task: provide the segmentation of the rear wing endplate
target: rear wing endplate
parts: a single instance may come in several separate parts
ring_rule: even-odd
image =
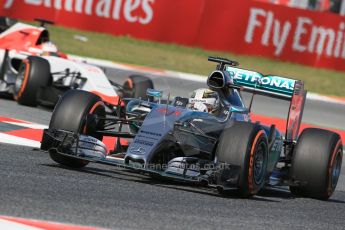
[[[288,141],[296,141],[298,136],[301,123],[303,114],[306,97],[307,92],[304,89],[304,83],[301,81],[296,81],[295,84],[293,93],[290,104],[289,110],[286,127],[285,139]]]

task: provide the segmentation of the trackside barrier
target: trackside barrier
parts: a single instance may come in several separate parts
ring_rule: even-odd
[[[329,13],[324,13],[292,8],[249,0],[223,0],[106,0],[3,0],[0,6],[0,14],[7,16],[28,20],[38,17],[54,21],[59,25],[82,29],[107,33],[115,35],[129,35],[137,38],[163,42],[168,42],[216,50],[231,51],[239,54],[254,55],[259,55],[271,58],[289,61],[307,65],[345,71],[345,17]]]

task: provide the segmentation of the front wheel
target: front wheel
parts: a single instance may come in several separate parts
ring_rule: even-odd
[[[65,130],[80,134],[85,134],[96,138],[102,141],[102,136],[92,133],[88,132],[86,125],[86,118],[88,114],[94,114],[100,117],[105,117],[106,113],[104,104],[100,98],[94,94],[85,91],[79,90],[68,90],[59,101],[55,108],[50,121],[49,129]],[[50,157],[56,162],[63,165],[70,167],[76,168],[80,168],[85,166],[89,163],[87,161],[76,159],[66,156],[62,155],[55,151],[50,152]]]
[[[230,127],[225,129],[221,135],[216,152],[217,162],[221,164],[229,165],[231,171],[231,167],[235,167],[239,168],[238,179],[236,186],[240,196],[245,197],[251,196],[257,194],[264,185],[268,160],[268,142],[266,134],[260,125],[246,122],[236,122]],[[228,182],[232,179],[227,177],[232,173],[230,172],[226,173],[225,169],[221,169],[222,171],[217,183],[226,188]],[[229,184],[230,187],[234,186],[233,184]]]
[[[290,190],[294,195],[325,200],[329,198],[335,190],[340,174],[341,169],[343,152],[342,142],[339,135],[333,132],[315,128],[308,128],[302,132],[295,147],[291,164],[290,175],[290,179],[298,184],[294,186],[290,186]]]

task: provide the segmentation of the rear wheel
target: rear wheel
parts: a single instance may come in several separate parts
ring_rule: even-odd
[[[24,59],[19,68],[17,76],[15,83],[14,92],[14,97],[16,101],[20,104],[30,106],[37,106],[37,98],[38,90],[42,87],[48,86],[51,79],[50,66],[49,61],[39,57],[31,56],[26,59]]]
[[[333,132],[325,130],[313,128],[309,128],[302,131],[295,148],[291,164],[290,174],[290,178],[298,184],[298,186],[290,186],[290,190],[294,195],[319,199],[328,199],[332,194],[336,188],[341,168],[343,151],[341,139],[339,135]]]
[[[128,77],[123,86],[124,90],[124,97],[129,98],[140,98],[144,100],[150,99],[150,100],[154,99],[152,97],[148,97],[146,94],[146,90],[149,88],[154,88],[154,86],[152,80],[145,76],[137,75],[132,75]]]
[[[105,117],[105,107],[100,97],[88,92],[80,90],[68,90],[59,101],[55,108],[50,121],[49,129],[57,129],[71,131],[75,133],[84,134],[92,136],[102,141],[102,136],[94,134],[89,132],[86,126],[86,118],[88,114],[95,114],[101,117]],[[51,158],[56,162],[69,167],[78,168],[86,166],[89,163],[86,161],[64,156],[56,152],[50,152]]]
[[[217,162],[239,167],[239,175],[237,183],[238,191],[240,196],[245,197],[251,196],[257,194],[264,184],[266,173],[268,157],[268,143],[266,134],[262,128],[257,124],[242,122],[235,122],[232,126],[224,130],[220,138],[216,153]],[[225,188],[230,178],[227,178],[227,174],[224,169],[220,169],[223,170],[217,182]]]

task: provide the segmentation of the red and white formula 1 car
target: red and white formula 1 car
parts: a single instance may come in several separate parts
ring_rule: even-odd
[[[67,55],[60,52],[54,44],[50,41],[49,32],[44,24],[52,24],[52,22],[40,19],[35,20],[41,23],[39,27],[26,24],[4,17],[0,17],[0,93],[10,95],[21,104],[29,106],[34,106],[41,104],[47,106],[54,106],[62,94],[69,89],[79,89],[91,92],[101,97],[104,102],[115,106],[118,102],[119,96],[130,97],[147,98],[146,91],[147,88],[153,88],[153,84],[151,80],[144,76],[135,75],[129,76],[123,85],[118,84],[109,80],[100,68],[92,65],[68,59]]]

